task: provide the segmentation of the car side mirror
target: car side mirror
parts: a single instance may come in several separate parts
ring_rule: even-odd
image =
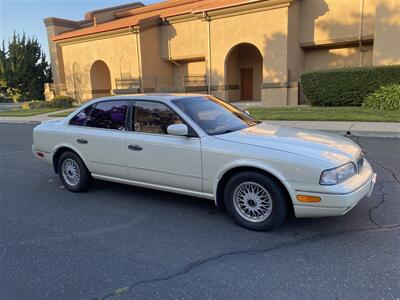
[[[174,125],[170,125],[167,127],[167,131],[168,135],[183,136],[187,136],[188,134],[188,127],[184,124],[172,124]]]

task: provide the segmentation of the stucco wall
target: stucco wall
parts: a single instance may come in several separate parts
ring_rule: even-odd
[[[286,80],[286,75],[287,63],[286,59],[287,55],[287,14],[288,8],[284,8],[276,9],[234,16],[227,18],[216,19],[211,22],[212,74],[213,72],[212,84],[224,84],[225,62],[229,51],[235,46],[242,43],[250,43],[257,47],[263,56],[263,80],[269,82],[280,82]],[[249,30],[249,28],[259,29],[261,30]]]
[[[120,78],[122,69],[125,73],[129,71],[132,77],[139,77],[137,58],[135,37],[132,33],[120,36],[106,37],[98,39],[61,45],[64,60],[66,83],[69,92],[73,97],[74,93],[74,87],[73,64],[78,62],[81,72],[79,88],[80,98],[86,100],[91,98],[91,92],[90,71],[91,67],[95,61],[100,60],[104,61],[107,65],[110,71],[112,88],[115,89],[115,78]],[[121,61],[125,65],[121,67]]]
[[[235,47],[229,54],[227,63],[226,76],[226,84],[231,87],[229,90],[228,88],[227,98],[226,100],[232,101],[236,101],[241,100],[240,88],[241,86],[241,68],[251,68],[253,71],[253,100],[261,101],[261,91],[263,67],[263,63],[261,54],[258,49],[254,46],[249,44],[242,44]],[[234,86],[236,88],[232,88]]]
[[[206,74],[209,62],[211,66],[211,89],[213,94],[225,99],[240,99],[240,67],[257,67],[261,66],[252,60],[253,54],[240,55],[238,51],[230,61],[229,73],[227,69],[227,58],[232,49],[239,44],[249,43],[258,49],[262,56],[262,78],[254,77],[254,98],[268,105],[279,105],[296,104],[296,82],[303,70],[359,66],[361,53],[358,44],[360,32],[361,6],[362,0],[294,0],[288,8],[282,1],[275,7],[266,7],[273,1],[251,3],[235,8],[209,12],[210,22],[194,18],[203,16],[193,14],[185,16],[173,17],[160,24],[143,23],[138,35],[129,32],[127,27],[111,34],[111,32],[96,36],[90,36],[74,41],[61,41],[59,46],[51,42],[50,47],[55,83],[66,83],[69,93],[73,96],[77,85],[77,77],[82,100],[91,98],[90,68],[95,61],[102,60],[107,64],[110,71],[112,87],[115,90],[115,78],[142,77],[145,91],[165,91],[183,84],[183,76]],[[400,0],[364,0],[362,24],[363,54],[362,65],[400,64]],[[49,37],[71,28],[67,28],[68,21],[57,21],[66,26],[54,25],[47,28]],[[73,76],[72,67],[74,63],[79,64],[80,76]],[[208,57],[208,24],[210,24],[211,57]],[[137,45],[140,50],[137,54]]]
[[[65,26],[59,25],[54,24],[54,22],[50,21],[51,18],[48,19],[45,19],[45,25],[47,21],[48,22],[53,24],[47,24],[46,27],[47,34],[49,47],[49,51],[51,63],[52,72],[53,80],[54,84],[61,85],[65,84],[64,60],[62,50],[56,43],[52,41],[52,37],[66,31],[72,30],[73,28],[66,25]]]
[[[285,82],[287,79],[287,31],[288,7],[273,9],[217,19],[211,21],[211,67],[212,71],[211,80],[214,95],[227,99],[229,91],[219,88],[226,85],[225,77],[226,73],[226,58],[231,49],[237,45],[243,43],[248,43],[252,44],[258,48],[263,57],[263,82]],[[271,101],[286,102],[286,91],[281,91],[270,96],[268,89],[263,89],[261,97],[267,102]],[[261,30],[249,30],[249,28],[259,29]]]
[[[303,70],[304,66],[304,53],[303,49],[299,46],[300,32],[299,28],[300,16],[300,10],[301,6],[300,1],[296,1],[289,7],[288,16],[288,59],[288,67],[290,70],[289,81],[298,81],[299,77]]]
[[[199,20],[191,20],[172,24],[167,26],[163,26],[162,31],[162,40],[164,44],[162,47],[168,47],[167,40],[169,36],[170,41],[169,44],[171,58],[175,60],[188,59],[195,57],[205,57],[207,50],[207,41],[206,22]],[[168,59],[168,52],[163,51],[163,56]]]
[[[400,64],[400,0],[382,0],[378,3],[377,10],[377,19],[374,46],[373,65],[379,65]]]
[[[160,91],[174,83],[175,78],[174,73],[174,64],[162,58],[161,53],[161,27],[150,27],[145,29],[140,29],[140,39],[141,63],[143,83],[144,91],[154,91],[155,88]]]
[[[313,70],[334,68],[347,67],[356,67],[360,66],[360,52],[359,47],[346,47],[342,48],[338,48],[330,49],[326,48],[318,49],[310,49],[305,51],[304,69],[308,71]],[[363,61],[362,66],[372,66],[372,46],[367,46],[369,47],[364,47]]]
[[[195,61],[189,61],[186,65],[185,75],[205,75],[206,73],[206,65],[204,60],[199,60]]]
[[[360,29],[361,9],[361,0],[302,0],[300,3],[301,7],[300,24],[300,43],[316,43],[333,40],[340,40],[358,37]],[[380,0],[364,0],[363,19],[363,25],[362,36],[374,35],[375,12],[376,2]]]

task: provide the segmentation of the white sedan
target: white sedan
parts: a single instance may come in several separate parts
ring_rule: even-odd
[[[357,144],[343,137],[273,125],[260,122],[234,106],[212,96],[204,95],[149,94],[145,95],[117,96],[98,99],[89,102],[61,121],[52,121],[39,124],[33,131],[33,153],[38,159],[53,165],[54,171],[59,174],[64,186],[73,193],[87,190],[93,178],[210,199],[219,207],[224,207],[238,224],[254,230],[267,230],[277,226],[283,221],[289,211],[293,211],[296,217],[318,217],[343,215],[351,209],[365,196],[371,196],[376,180],[376,175]]]

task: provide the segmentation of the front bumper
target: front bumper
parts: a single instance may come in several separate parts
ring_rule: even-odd
[[[315,192],[295,191],[295,195],[307,195],[321,198],[321,202],[315,203],[302,203],[297,200],[294,204],[294,210],[296,217],[300,218],[309,217],[323,217],[344,215],[354,207],[364,196],[371,197],[373,191],[376,183],[377,175],[372,170],[372,169],[367,162],[366,169],[358,176],[362,178],[355,178],[354,181],[362,179],[363,183],[350,191],[344,192],[341,188],[339,193],[331,190],[327,192]],[[352,182],[347,182],[346,185],[351,186]]]

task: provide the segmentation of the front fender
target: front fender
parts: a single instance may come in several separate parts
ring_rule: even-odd
[[[232,162],[226,165],[219,171],[217,176],[214,182],[213,190],[215,197],[215,203],[217,204],[218,199],[217,198],[217,192],[220,181],[227,172],[236,168],[253,168],[261,170],[266,172],[270,174],[276,178],[284,185],[288,192],[293,202],[295,196],[293,191],[284,175],[282,173],[267,162],[261,161],[260,160],[245,158],[247,159],[239,159]]]

